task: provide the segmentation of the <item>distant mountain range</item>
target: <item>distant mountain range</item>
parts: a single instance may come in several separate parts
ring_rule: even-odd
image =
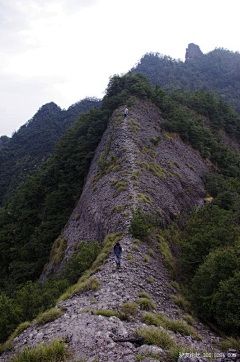
[[[158,53],[149,53],[143,56],[136,67],[131,70],[135,73],[139,72],[147,76],[151,81],[152,85],[158,85],[167,92],[177,92],[189,90],[193,91],[201,89],[208,91],[214,91],[225,101],[229,102],[232,107],[240,114],[240,54],[237,52],[232,52],[222,48],[218,48],[204,55],[198,46],[190,43],[186,51],[186,58],[185,62],[173,59],[168,56],[164,56]]]
[[[9,197],[14,194],[18,185],[26,180],[27,175],[33,174],[38,167],[53,153],[55,145],[70,126],[74,123],[81,113],[87,112],[94,107],[100,108],[101,101],[96,99],[85,99],[68,108],[68,110],[63,110],[53,102],[46,104],[39,109],[37,113],[10,138],[3,136],[0,139],[0,162],[1,166],[0,173],[0,205],[8,200]]]

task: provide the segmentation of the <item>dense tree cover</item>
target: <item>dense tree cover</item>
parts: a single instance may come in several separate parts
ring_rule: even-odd
[[[222,129],[232,138],[234,138],[240,141],[240,116],[232,109],[228,103],[224,102],[215,94],[201,90],[194,92],[186,92],[171,94],[172,98],[176,100],[182,104],[192,109],[197,113],[206,117],[211,121],[211,126],[212,130],[217,130]]]
[[[69,286],[77,282],[78,278],[82,275],[84,271],[88,269],[96,258],[101,249],[100,245],[96,242],[89,244],[83,241],[80,246],[61,273],[56,279],[50,279],[43,284],[37,282],[27,281],[26,283],[18,285],[11,293],[0,293],[0,343],[4,342],[8,337],[21,322],[33,320],[38,314],[55,305],[57,299]]]
[[[47,104],[41,107],[34,117],[13,134],[12,138],[8,138],[3,136],[0,139],[0,205],[7,201],[11,195],[15,193],[19,184],[25,181],[27,175],[34,173],[39,165],[49,157],[53,153],[55,144],[78,117],[81,113],[89,111],[91,108],[100,106],[101,102],[94,99],[86,99],[73,105],[67,110],[61,110],[56,104],[52,103]]]
[[[223,49],[217,49],[208,53],[183,62],[179,60],[175,60],[170,57],[152,53],[144,55],[136,66],[132,71],[135,73],[140,72],[149,77],[153,85],[158,85],[165,90],[169,92],[181,91],[186,88],[192,91],[201,89],[209,91],[215,90],[221,97],[224,101],[228,101],[236,111],[240,112],[240,87],[239,83],[240,77],[240,54]]]
[[[215,197],[213,203],[204,207],[200,211],[192,213],[190,219],[188,220],[182,233],[181,244],[181,275],[189,289],[189,297],[193,304],[199,316],[207,321],[217,323],[220,328],[226,332],[235,334],[239,334],[240,330],[240,308],[238,303],[240,296],[240,280],[239,276],[240,258],[240,179],[232,178],[224,179],[224,178],[211,175],[206,179],[206,184],[209,191],[213,191]]]
[[[0,282],[2,287],[17,283],[21,283],[29,279],[35,280],[39,276],[48,257],[52,244],[59,234],[70,215],[80,195],[88,169],[96,147],[107,124],[108,118],[104,111],[93,109],[87,114],[82,115],[76,123],[70,128],[57,146],[55,154],[38,170],[34,176],[30,176],[24,184],[20,186],[18,191],[5,208],[0,210]]]

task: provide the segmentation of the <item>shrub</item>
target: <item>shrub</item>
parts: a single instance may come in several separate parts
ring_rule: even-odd
[[[69,353],[68,352],[65,346],[64,341],[55,340],[47,344],[40,344],[37,346],[33,348],[27,348],[23,351],[19,353],[12,358],[11,362],[27,362],[25,361],[34,362],[46,362],[44,361],[53,362],[60,362],[64,360],[65,360]]]
[[[218,323],[225,331],[233,333],[238,334],[240,333],[240,307],[239,303],[240,291],[240,273],[238,270],[234,275],[234,276],[230,278],[225,281],[220,282],[219,289],[215,294],[212,301],[213,314],[216,319]]]
[[[94,273],[105,263],[106,263],[109,253],[115,243],[119,241],[121,237],[122,234],[123,233],[119,232],[114,234],[109,234],[105,239],[103,245],[102,251],[101,252],[93,263],[91,269],[87,270],[80,278],[76,284],[68,288],[68,290],[60,297],[58,301],[64,300],[70,297],[75,293],[80,292],[86,290],[96,290],[100,287],[99,286],[100,283],[98,279],[94,278],[88,280],[89,277]]]
[[[43,325],[52,321],[53,321],[58,318],[62,315],[62,310],[60,309],[53,308],[41,314],[36,318],[35,323],[37,325]]]
[[[154,220],[151,214],[143,213],[140,208],[137,208],[133,213],[133,217],[130,226],[129,231],[133,236],[134,237],[138,239],[146,239],[150,234],[154,226]]]
[[[157,308],[155,303],[150,299],[146,298],[140,298],[138,301],[138,303],[140,307],[141,310],[152,310]]]
[[[85,241],[80,242],[72,256],[61,273],[61,277],[66,279],[72,284],[76,283],[79,277],[89,268],[90,268],[93,263],[99,255],[102,248],[100,244],[96,241],[89,243]]]
[[[145,339],[145,343],[148,344],[152,345],[156,345],[164,349],[168,349],[175,346],[175,342],[170,336],[166,330],[161,330],[155,327],[146,327],[144,328],[138,329],[136,332],[137,336],[146,338]]]

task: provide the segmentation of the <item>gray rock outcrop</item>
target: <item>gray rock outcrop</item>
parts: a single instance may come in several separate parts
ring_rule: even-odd
[[[126,231],[130,224],[132,216],[132,210],[139,207],[145,212],[157,213],[164,225],[182,213],[201,206],[206,192],[201,178],[210,167],[191,146],[187,145],[176,135],[162,132],[161,127],[163,119],[158,108],[149,102],[144,102],[134,98],[129,115],[126,119],[123,118],[124,106],[115,111],[94,156],[82,195],[61,236],[67,243],[66,251],[62,262],[59,266],[54,268],[54,272],[58,272],[65,264],[73,252],[76,245],[83,240],[89,241],[97,240],[101,243],[108,234],[118,231]],[[48,275],[53,269],[51,260],[44,275]]]

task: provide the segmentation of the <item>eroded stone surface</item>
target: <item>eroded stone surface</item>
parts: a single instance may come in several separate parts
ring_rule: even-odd
[[[101,243],[108,234],[118,231],[124,231],[129,227],[132,216],[132,210],[140,206],[143,211],[160,214],[164,225],[184,211],[188,212],[194,208],[203,205],[203,199],[206,193],[201,177],[210,167],[193,148],[185,144],[178,136],[166,134],[161,131],[162,117],[158,108],[149,102],[145,102],[134,99],[127,119],[123,118],[124,106],[115,111],[99,145],[91,165],[84,189],[78,204],[68,222],[61,236],[67,240],[67,246],[64,258],[60,266],[55,268],[55,273],[61,269],[72,254],[76,245],[83,240],[89,241],[97,240]],[[106,161],[110,163],[111,154],[118,160],[116,164],[117,168],[107,172],[95,182],[94,178],[100,173],[99,160],[107,149]],[[50,262],[42,279],[51,271],[52,266]],[[122,208],[121,212],[116,212],[115,207],[120,205]],[[120,182],[123,186],[122,190],[118,193]],[[157,176],[156,171],[160,171],[160,176]],[[150,164],[151,170],[147,169]]]

